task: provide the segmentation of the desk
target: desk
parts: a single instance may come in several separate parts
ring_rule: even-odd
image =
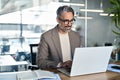
[[[3,70],[3,72],[8,70],[9,72],[9,68],[13,66],[17,66],[22,65],[27,66],[28,64],[28,62],[24,61],[18,61],[18,62],[14,60],[12,56],[8,55],[1,55],[0,58],[0,72],[2,72]],[[7,68],[8,68],[8,69],[7,70]]]
[[[48,71],[52,71],[58,73],[61,79],[62,80],[120,80],[120,73],[117,73],[109,71],[102,73],[93,74],[80,76],[71,77],[67,76],[62,73],[57,71],[58,70],[56,70],[53,69]],[[17,80],[16,75],[17,73],[21,73],[19,72],[8,72],[4,73],[0,73],[0,80]],[[9,75],[9,76],[8,77],[8,75]]]
[[[85,75],[72,77],[67,76],[60,72],[57,73],[60,75],[61,80],[120,80],[120,73],[118,73],[110,71],[105,71],[107,72],[93,74]],[[114,62],[115,64],[120,64],[120,62]],[[113,63],[113,62],[112,62],[112,63]]]
[[[51,71],[57,73],[58,73],[61,79],[62,80],[120,80],[120,73],[113,72],[109,71],[101,73],[94,74],[84,75],[71,77],[67,76],[60,72],[55,69],[48,69],[46,70]],[[15,75],[20,72],[12,72],[8,73],[10,72],[6,73],[0,73],[0,80],[3,80],[4,77],[5,76],[7,76],[9,74],[12,76],[14,76],[10,79],[10,77],[8,77],[9,78],[9,80],[15,80],[16,80]],[[6,80],[8,79],[4,79],[5,80]],[[117,64],[118,64],[118,63],[117,62]],[[7,78],[7,77],[5,77],[6,78]],[[3,75],[4,75],[4,76],[3,76]]]
[[[61,79],[62,80],[120,80],[120,73],[112,72],[113,71],[108,71],[100,73],[93,74],[83,75],[78,76],[70,77],[54,69],[55,70],[50,70],[49,68],[49,71],[54,71],[52,72],[58,73]],[[116,64],[120,64],[120,62],[118,63],[117,61]]]
[[[20,61],[18,62],[13,59],[12,56],[8,55],[3,55],[1,56],[0,57],[0,66],[4,66],[17,65],[26,65],[29,64],[25,61]]]
[[[85,75],[72,77],[67,76],[59,72],[58,72],[60,76],[61,80],[120,80],[120,73],[117,73],[108,71],[104,73],[99,73],[95,74]]]

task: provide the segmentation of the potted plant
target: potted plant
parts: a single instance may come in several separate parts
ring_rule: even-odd
[[[106,11],[108,14],[108,16],[110,16],[112,20],[115,24],[115,26],[118,30],[119,31],[112,30],[114,34],[115,32],[116,35],[120,35],[120,0],[110,0],[110,2],[112,6],[111,8],[107,8]]]
[[[116,35],[116,39],[114,40],[114,44],[116,46],[116,49],[113,51],[116,54],[117,52],[118,56],[117,56],[117,60],[120,60],[120,0],[110,0],[110,3],[112,5],[112,7],[106,9],[106,11],[108,13],[108,16],[110,16],[111,17],[112,22],[114,22],[115,25],[115,29],[112,30],[112,32]],[[119,54],[118,54],[119,53]]]

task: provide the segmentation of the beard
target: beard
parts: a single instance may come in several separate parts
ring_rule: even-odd
[[[71,26],[64,26],[64,27],[60,25],[59,24],[59,29],[63,31],[64,32],[70,32],[71,30]]]

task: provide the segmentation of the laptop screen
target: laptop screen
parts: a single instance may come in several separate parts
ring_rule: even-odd
[[[114,46],[104,46],[102,47],[90,47],[80,48],[76,48],[75,51],[72,65],[71,72],[71,76],[78,75],[90,74],[92,73],[105,72],[107,69],[108,64],[111,54],[113,47]]]

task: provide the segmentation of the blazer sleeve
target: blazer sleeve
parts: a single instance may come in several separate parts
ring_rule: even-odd
[[[45,34],[41,35],[41,39],[38,47],[38,52],[36,56],[36,62],[39,68],[56,68],[57,65],[58,63],[54,61],[52,61],[52,59],[50,59],[49,54],[51,53],[49,52],[49,47],[50,45],[48,43],[49,43],[48,40],[46,40],[46,37],[48,37]],[[47,39],[49,39],[47,38]]]

